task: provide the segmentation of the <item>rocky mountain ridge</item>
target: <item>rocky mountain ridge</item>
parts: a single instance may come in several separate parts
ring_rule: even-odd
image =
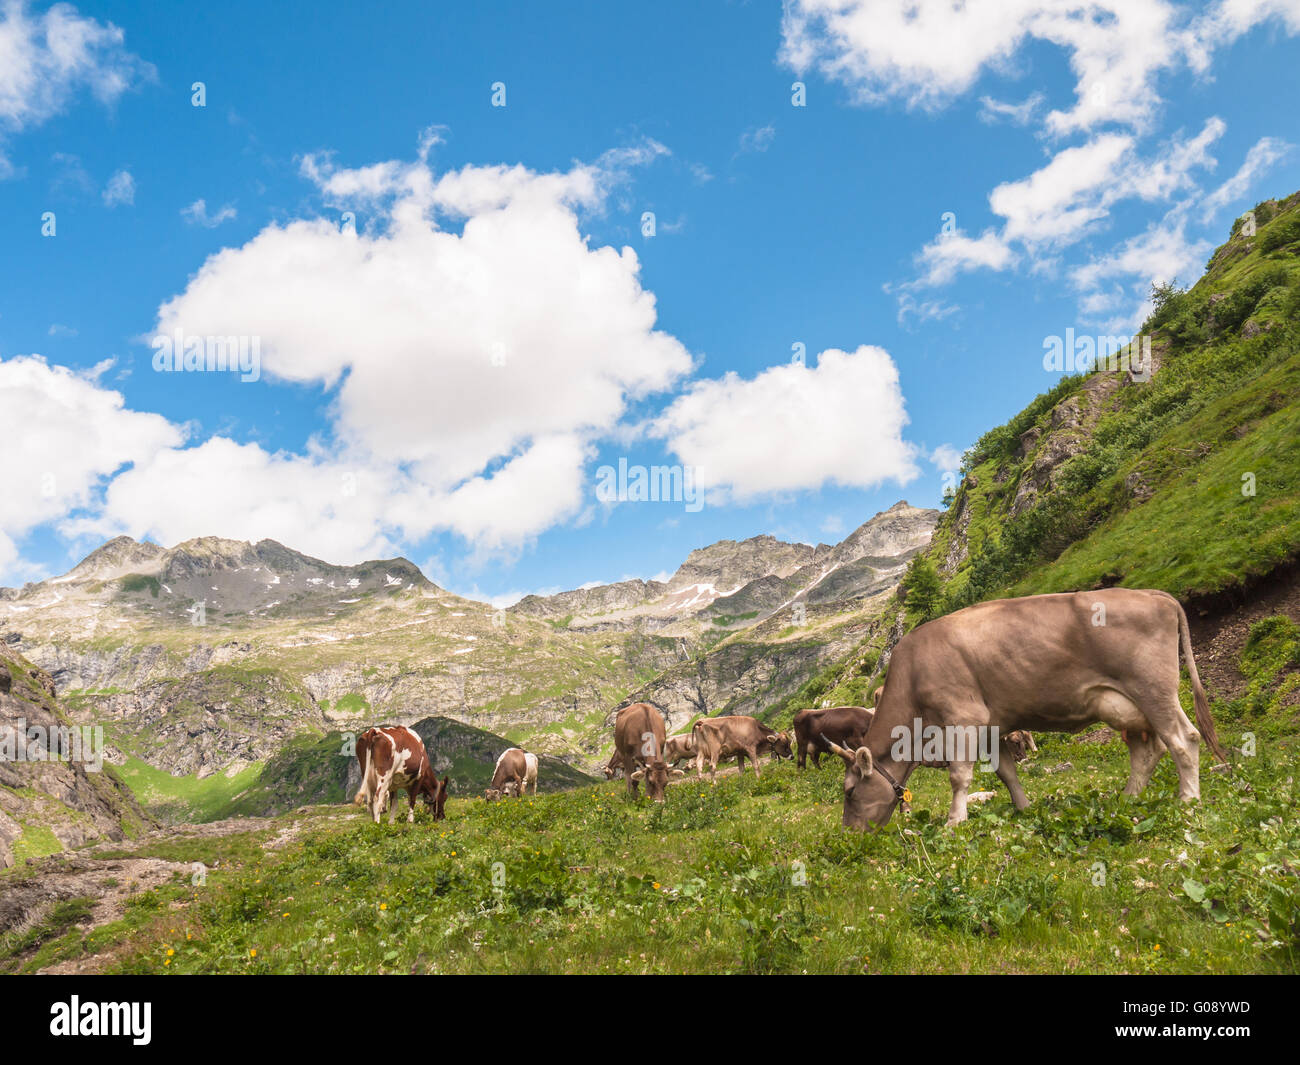
[[[867,597],[896,584],[909,558],[928,544],[940,512],[913,507],[902,501],[870,518],[836,545],[790,543],[765,534],[740,541],[726,540],[692,551],[668,581],[631,580],[545,596],[528,596],[511,608],[511,612],[549,619],[564,618],[571,628],[624,627],[634,625],[664,631],[684,621],[702,619],[727,625],[765,619],[775,611],[799,602],[840,602]]]

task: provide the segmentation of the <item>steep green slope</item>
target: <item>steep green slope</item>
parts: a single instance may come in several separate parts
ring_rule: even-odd
[[[1144,325],[1158,369],[1148,381],[1129,381],[1109,370],[1068,378],[1006,425],[987,433],[964,458],[965,477],[928,556],[946,562],[950,546],[963,532],[968,555],[952,570],[945,593],[948,608],[1009,592],[1019,594],[1114,584],[1162,588],[1182,598],[1216,592],[1269,572],[1300,549],[1300,332],[1300,193],[1256,208],[1257,233],[1253,241],[1236,225],[1232,238],[1215,253],[1204,276],[1190,291],[1157,290],[1155,311]],[[1027,479],[1043,473],[1043,456],[1055,447],[1063,458],[1047,471],[1031,506],[1016,506]]]

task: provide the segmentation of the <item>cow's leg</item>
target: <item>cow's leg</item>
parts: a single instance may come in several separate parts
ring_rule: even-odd
[[[947,825],[952,826],[967,820],[967,797],[974,771],[974,762],[950,762],[949,770],[950,782],[953,794]]]
[[[695,761],[695,765],[697,772],[697,779],[701,781],[703,780],[703,770],[705,759],[702,747],[697,753]]]
[[[1165,749],[1165,745],[1157,736],[1134,730],[1124,730],[1123,737],[1129,749],[1130,757],[1130,775],[1123,793],[1130,796],[1137,796],[1145,789]]]
[[[716,776],[717,758],[710,756],[710,780],[711,784],[716,785]]]
[[[416,814],[416,789],[413,787],[408,790],[409,808],[408,823],[414,823]]]
[[[1141,718],[1169,751],[1175,763],[1179,777],[1179,795],[1185,802],[1200,798],[1199,773],[1199,735],[1180,705],[1177,695],[1178,678],[1175,668],[1163,683],[1154,680],[1148,688],[1132,693]],[[1126,722],[1126,738],[1133,736],[1138,729],[1145,730],[1143,724],[1132,725]],[[1152,762],[1158,761],[1158,753]]]
[[[761,779],[760,763],[756,748],[750,748],[748,755],[752,763],[756,779]]]
[[[625,768],[625,778],[627,786],[627,794],[634,799],[638,798],[638,785],[636,781],[632,779],[632,774],[636,768],[634,762],[630,768]]]
[[[797,745],[797,768],[802,769],[806,768],[806,761],[808,750],[807,746],[801,739]]]
[[[812,760],[815,769],[820,769],[820,763],[821,749],[819,745],[811,747]]]
[[[743,776],[746,754],[744,751],[738,751],[736,755],[738,770],[739,775]]]
[[[1029,804],[1029,800],[1018,778],[1015,760],[1006,741],[1001,739],[999,750],[999,763],[996,771],[998,776],[1007,788],[1016,809],[1020,810],[1026,808]]]
[[[1174,761],[1178,771],[1180,787],[1180,798],[1187,802],[1200,799],[1199,763],[1200,735],[1188,720],[1175,695],[1171,699],[1172,709],[1168,715],[1168,727],[1160,731],[1160,737]]]

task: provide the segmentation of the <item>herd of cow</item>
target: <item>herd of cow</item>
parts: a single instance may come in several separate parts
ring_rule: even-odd
[[[922,726],[949,734],[984,731],[993,737],[999,757],[991,760],[1018,810],[1029,805],[1015,767],[1035,745],[1031,731],[1076,732],[1101,721],[1119,733],[1131,752],[1127,795],[1141,792],[1167,749],[1176,764],[1181,799],[1199,799],[1199,745],[1202,735],[1220,761],[1224,760],[1194,660],[1186,616],[1177,599],[1159,590],[1112,589],[1043,595],[984,602],[919,626],[897,643],[874,708],[846,706],[800,710],[793,719],[793,737],[744,715],[698,719],[688,733],[667,738],[662,713],[646,702],[622,707],[614,722],[614,751],[604,771],[608,780],[623,771],[629,795],[636,799],[643,781],[648,799],[663,802],[669,782],[686,774],[675,766],[691,757],[701,780],[706,766],[714,783],[718,763],[734,757],[741,773],[748,758],[758,777],[760,755],[796,759],[801,770],[810,754],[816,768],[824,751],[838,756],[845,765],[843,825],[856,828],[884,825],[907,793],[906,782],[917,765],[947,768],[953,795],[948,824],[964,821],[976,757],[974,744],[933,756],[899,739]],[[367,805],[377,823],[395,791],[407,791],[413,821],[416,799],[423,798],[442,819],[448,779],[438,780],[420,738],[403,726],[370,729],[356,742],[362,782],[354,802]],[[537,792],[537,756],[513,747],[498,758],[486,800]],[[1179,703],[1180,653],[1191,684],[1198,733]]]

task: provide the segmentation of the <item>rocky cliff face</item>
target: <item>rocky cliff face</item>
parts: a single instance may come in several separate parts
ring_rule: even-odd
[[[71,723],[55,699],[52,677],[0,644],[0,868],[13,866],[16,862],[102,839],[118,840],[152,825],[127,789],[106,766],[95,766],[95,744],[63,746]],[[53,750],[66,750],[67,759],[49,757]]]

